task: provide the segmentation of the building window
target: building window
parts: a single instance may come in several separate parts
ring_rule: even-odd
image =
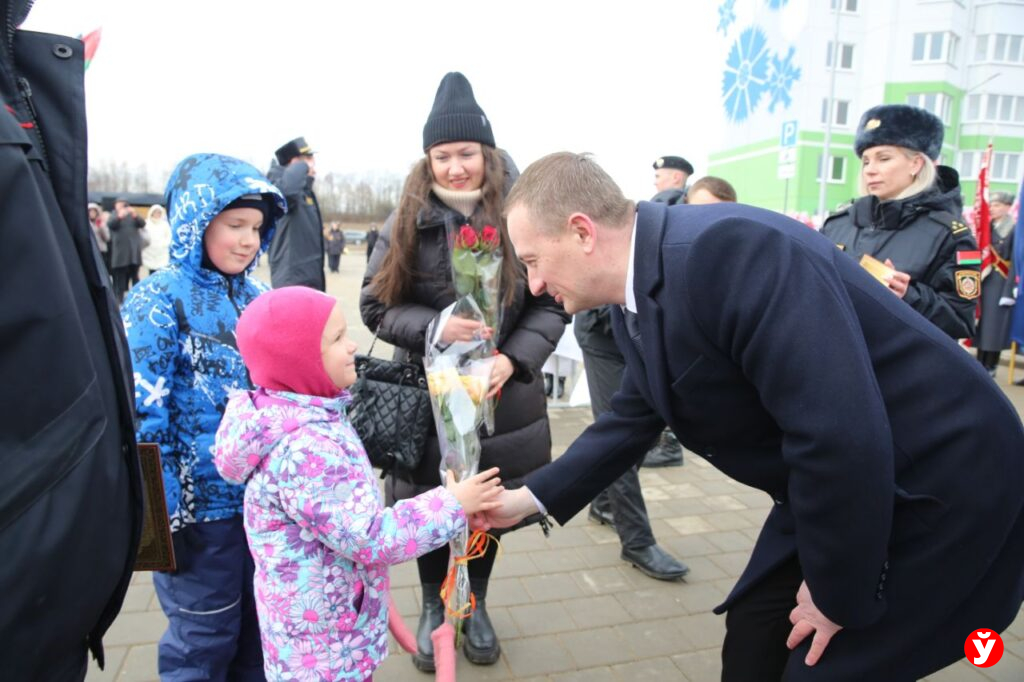
[[[975,49],[974,60],[980,62],[987,61],[988,45],[988,35],[981,34],[983,35],[977,35],[975,41]]]
[[[1008,36],[1004,34],[996,34],[994,43],[993,60],[996,61],[1005,61],[1006,56],[1007,38]]]
[[[853,66],[853,62],[854,44],[838,43],[839,53],[839,60],[836,69],[847,70],[852,70]],[[834,48],[835,44],[830,41],[827,46],[826,67],[831,68],[833,59]]]
[[[829,155],[829,170],[827,182],[834,184],[841,184],[845,182],[846,162],[846,158],[841,156],[833,156]],[[822,175],[821,168],[824,155],[820,155],[818,158],[817,178],[820,182]]]
[[[912,61],[919,62],[936,62],[945,61],[951,63],[955,63],[959,39],[955,34],[946,32],[928,32],[926,33],[915,33],[913,38],[912,53]]]
[[[832,124],[838,126],[849,126],[850,101],[846,100],[833,100],[834,105],[833,109]],[[822,100],[821,121],[824,125],[828,120],[828,108],[829,100],[826,98]]]
[[[838,5],[841,8],[843,12],[852,13],[857,13],[857,0],[830,0],[830,10],[835,11]]]
[[[1003,62],[1017,64],[1024,63],[1024,35],[1014,34],[991,34],[976,36],[974,59],[979,62]]]
[[[968,96],[967,103],[967,111],[965,116],[965,120],[972,121],[976,121],[980,119],[981,101],[982,94],[973,94]]]
[[[977,121],[1011,123],[1024,123],[1024,96],[992,94],[976,94],[968,96],[965,121]]]
[[[965,151],[960,153],[960,162],[957,168],[962,179],[972,179],[976,177],[976,163],[978,152],[974,151]]]
[[[907,96],[907,104],[925,109],[939,117],[944,123],[949,124],[950,120],[949,118],[951,103],[951,98],[946,93],[912,93]]]
[[[1020,179],[1018,173],[1019,162],[1021,154],[1015,153],[1005,153],[995,152],[992,156],[990,175],[991,180],[996,181],[1003,181],[1016,182]]]

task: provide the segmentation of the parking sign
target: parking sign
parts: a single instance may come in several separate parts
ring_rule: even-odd
[[[797,140],[797,132],[798,124],[797,120],[791,120],[783,123],[780,136],[780,148],[795,147]]]

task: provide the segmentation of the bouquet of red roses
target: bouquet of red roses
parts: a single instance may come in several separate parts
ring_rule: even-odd
[[[502,256],[499,229],[491,225],[486,225],[479,231],[469,224],[465,224],[449,232],[449,241],[451,249],[453,277],[456,292],[459,297],[468,295],[473,297],[484,317],[485,324],[497,334],[500,326],[502,307],[500,301],[501,296],[500,279]]]
[[[486,224],[479,230],[468,223],[455,228],[449,226],[448,235],[451,257],[453,281],[457,296],[471,298],[482,314],[484,323],[493,332],[488,341],[491,354],[497,353],[496,341],[501,326],[503,307],[501,303],[501,269],[503,256],[499,228]],[[484,422],[487,433],[494,433],[494,412],[496,399],[487,399],[483,405]]]

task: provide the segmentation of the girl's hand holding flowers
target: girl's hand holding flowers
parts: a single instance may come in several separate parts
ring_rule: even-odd
[[[496,509],[499,505],[498,496],[504,489],[498,476],[499,469],[495,467],[470,477],[460,482],[456,482],[454,472],[449,469],[446,473],[446,489],[454,495],[461,505],[467,517],[478,512]]]

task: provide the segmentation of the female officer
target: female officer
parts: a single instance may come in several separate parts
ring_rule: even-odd
[[[953,338],[973,337],[976,300],[980,293],[979,255],[974,237],[961,219],[962,203],[957,171],[934,163],[940,153],[944,130],[942,120],[925,110],[907,105],[880,105],[867,110],[859,122],[854,147],[863,164],[860,180],[862,197],[845,209],[829,217],[821,231],[857,261],[867,254],[893,268],[884,281],[891,291]]]

